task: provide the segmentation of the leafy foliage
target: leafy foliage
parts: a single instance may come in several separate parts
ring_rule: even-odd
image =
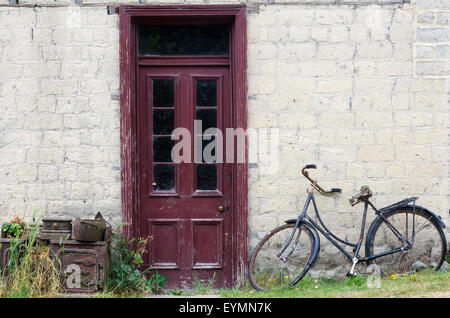
[[[147,249],[148,241],[152,238],[130,238],[120,231],[113,233],[111,266],[106,289],[114,293],[125,294],[154,293],[165,285],[165,277],[149,270],[140,271],[140,267],[144,263],[143,258],[144,254],[147,253]]]
[[[7,237],[12,238],[16,238],[22,235],[24,231],[25,227],[25,222],[18,217],[16,215],[16,217],[11,220],[11,221],[3,223],[1,230],[5,235]]]

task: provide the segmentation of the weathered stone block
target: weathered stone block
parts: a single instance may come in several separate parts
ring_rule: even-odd
[[[450,75],[450,60],[448,61],[436,61],[424,62],[426,61],[416,63],[416,74],[419,75],[428,75],[445,76]]]
[[[363,43],[359,45],[357,45],[357,56],[362,57],[360,58],[382,59],[389,58],[392,54],[393,49],[392,48],[392,44],[388,42],[384,41],[386,42],[381,42]]]
[[[417,42],[433,43],[446,42],[450,41],[450,29],[442,28],[419,28],[417,31]]]
[[[417,46],[416,51],[417,49],[417,58],[432,58],[434,55],[434,50],[435,50],[433,46],[427,46],[419,45],[421,46]]]
[[[351,79],[335,79],[331,80],[319,80],[317,84],[317,90],[315,90],[319,93],[325,93],[329,94],[338,93],[348,93],[352,91],[352,87],[353,87]]]
[[[334,60],[343,61],[352,59],[355,53],[355,48],[351,46],[347,45],[334,45],[322,44],[318,46],[318,58],[324,60]]]
[[[343,25],[352,23],[353,21],[353,13],[351,10],[339,9],[336,9],[332,10],[318,10],[316,11],[315,20],[318,24],[343,24]]]

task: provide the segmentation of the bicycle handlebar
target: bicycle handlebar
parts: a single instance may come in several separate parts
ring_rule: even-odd
[[[317,169],[317,166],[314,164],[309,164],[304,167],[303,167],[301,171],[304,177],[308,179],[316,190],[317,190],[323,195],[332,195],[336,193],[341,193],[342,191],[341,189],[337,188],[333,188],[328,191],[325,190],[316,183],[318,182],[310,178],[308,172],[305,170],[310,169]]]

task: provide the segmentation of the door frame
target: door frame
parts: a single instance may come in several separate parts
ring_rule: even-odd
[[[138,214],[139,208],[138,195],[139,187],[137,175],[138,154],[137,149],[136,89],[136,20],[166,17],[171,19],[218,18],[229,19],[231,26],[231,65],[230,69],[232,92],[233,127],[247,130],[247,38],[246,5],[123,5],[119,7],[119,43],[120,65],[120,138],[122,217],[127,235],[135,238],[138,234]],[[233,163],[233,191],[232,196],[234,207],[232,247],[233,251],[232,260],[233,284],[244,282],[247,270],[248,256],[248,142],[246,137],[245,144],[245,163]]]

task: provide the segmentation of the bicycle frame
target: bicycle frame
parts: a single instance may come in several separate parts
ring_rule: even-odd
[[[388,220],[384,219],[387,225],[402,242],[407,245],[378,254],[367,257],[359,258],[359,252],[361,248],[364,237],[368,207],[369,206],[374,210],[377,215],[383,216],[377,208],[368,200],[364,201],[364,206],[363,215],[359,239],[357,243],[352,243],[344,240],[338,237],[329,230],[321,220],[313,192],[314,190],[314,184],[313,187],[309,192],[305,204],[301,213],[297,219],[296,224],[290,237],[281,251],[279,255],[281,255],[291,243],[296,231],[297,226],[305,220],[321,233],[342,253],[351,261],[355,264],[359,262],[367,262],[376,258],[411,249],[412,244],[407,239],[403,237],[395,227]],[[307,213],[311,201],[312,201],[316,216],[320,224],[317,224]],[[343,245],[342,245],[337,242],[353,247],[354,254],[353,256],[344,249]]]

